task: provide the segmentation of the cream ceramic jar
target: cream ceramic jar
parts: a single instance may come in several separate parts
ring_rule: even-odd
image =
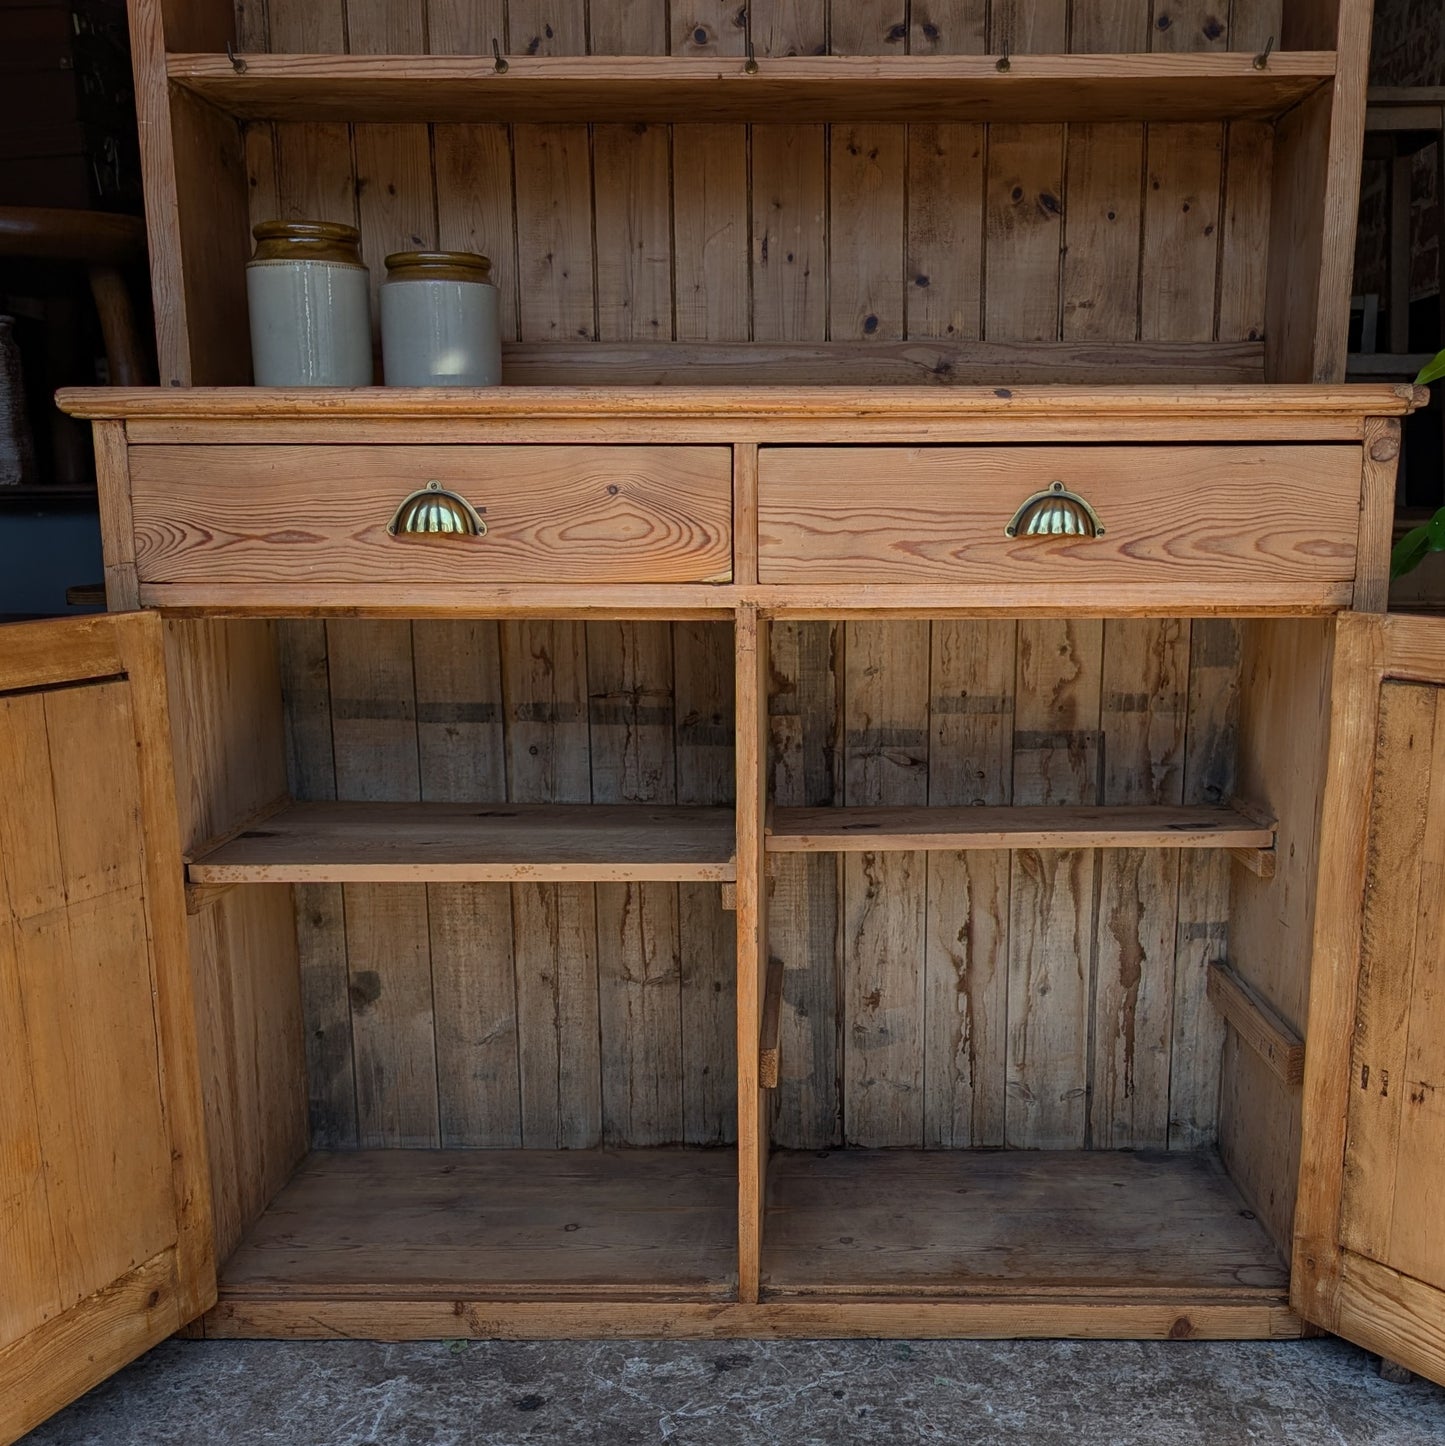
[[[373,378],[369,277],[359,253],[360,234],[354,227],[331,223],[271,221],[255,225],[256,251],[246,269],[254,380],[258,386],[289,387],[325,386],[348,387],[371,385]]]
[[[384,377],[388,386],[492,386],[501,384],[499,292],[490,282],[491,262],[485,257],[465,252],[416,252],[395,253],[386,258],[387,280],[379,287]]]

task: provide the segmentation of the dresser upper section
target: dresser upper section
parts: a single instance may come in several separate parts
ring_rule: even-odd
[[[1426,396],[1410,386],[1172,388],[584,389],[275,391],[250,389],[74,390],[59,395],[66,411],[95,420],[110,605],[272,614],[338,611],[710,615],[751,600],[778,614],[978,612],[1012,614],[1308,613],[1383,608],[1400,420]]]

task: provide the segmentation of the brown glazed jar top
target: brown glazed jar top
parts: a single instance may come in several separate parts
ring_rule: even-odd
[[[489,258],[475,253],[460,251],[406,251],[388,255],[385,259],[388,281],[442,280],[490,284],[491,262]]]
[[[257,243],[253,259],[257,261],[320,261],[361,266],[360,233],[356,228],[339,223],[271,220],[254,225],[253,234]]]

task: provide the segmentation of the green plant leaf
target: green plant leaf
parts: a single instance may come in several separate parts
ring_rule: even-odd
[[[1423,525],[1412,529],[1402,536],[1392,549],[1390,571],[1391,580],[1397,579],[1413,571],[1430,551],[1429,527]]]
[[[1421,370],[1416,379],[1416,385],[1426,385],[1445,377],[1445,350],[1442,350],[1436,357]]]
[[[1445,508],[1441,508],[1426,525],[1430,551],[1439,552],[1445,551]]]

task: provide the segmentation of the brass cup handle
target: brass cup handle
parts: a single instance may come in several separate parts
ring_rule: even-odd
[[[1054,480],[1047,488],[1028,497],[1018,509],[1004,530],[1007,537],[1083,536],[1088,537],[1103,537],[1105,529],[1092,505],[1082,496],[1067,489],[1062,481]]]
[[[401,502],[387,527],[388,534],[395,537],[486,536],[487,526],[481,515],[484,510],[476,508],[458,493],[442,487],[440,480],[432,479],[424,487],[413,492]]]

